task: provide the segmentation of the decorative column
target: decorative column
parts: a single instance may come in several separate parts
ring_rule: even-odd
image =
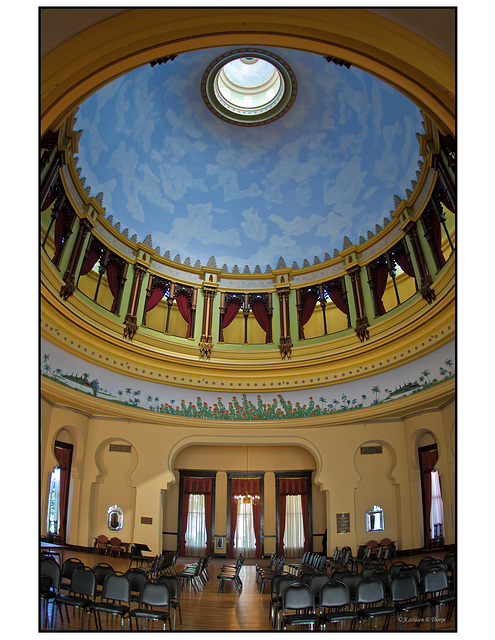
[[[204,305],[202,331],[199,346],[201,358],[209,360],[213,348],[212,335],[213,300],[218,285],[210,283],[203,282]],[[194,291],[197,292],[196,288]]]
[[[90,233],[93,226],[87,218],[81,218],[75,242],[66,271],[63,277],[64,283],[61,287],[59,295],[66,301],[74,292],[76,287],[75,280],[75,271],[88,233]]]
[[[357,316],[355,330],[356,334],[361,342],[369,339],[369,324],[365,309],[364,300],[361,282],[361,269],[359,265],[356,265],[347,270],[351,278],[353,294]]]
[[[411,244],[419,273],[420,287],[420,292],[423,298],[430,304],[436,299],[436,295],[434,289],[431,287],[432,283],[431,275],[429,274],[427,266],[418,236],[416,224],[412,221],[403,228]]]
[[[138,329],[137,314],[140,294],[145,273],[146,274],[148,267],[139,263],[134,263],[134,275],[128,308],[128,311],[125,317],[124,324],[123,337],[132,340]]]
[[[280,287],[276,285],[280,308],[280,336],[279,348],[282,359],[290,359],[293,345],[290,334],[289,301],[290,291],[290,287],[286,285]],[[296,295],[301,293],[297,290]]]

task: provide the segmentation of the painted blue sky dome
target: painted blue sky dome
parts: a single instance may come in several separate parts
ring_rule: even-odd
[[[214,255],[218,267],[238,268],[275,267],[281,255],[288,266],[318,257],[321,261],[342,248],[344,235],[356,243],[394,210],[394,194],[404,197],[418,171],[419,147],[416,132],[423,132],[421,112],[412,102],[387,84],[358,69],[329,64],[323,57],[304,52],[274,48],[268,50],[288,62],[297,77],[297,96],[293,106],[281,119],[260,127],[240,127],[218,119],[205,107],[200,90],[201,77],[209,63],[229,48],[214,48],[180,55],[165,64],[144,66],[111,82],[79,106],[76,128],[84,130],[79,142],[78,165],[93,195],[103,191],[106,214],[141,241],[151,233],[153,247],[160,247],[160,253],[205,264]]]

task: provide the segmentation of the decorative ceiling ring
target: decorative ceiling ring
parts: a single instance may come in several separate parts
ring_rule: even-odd
[[[231,50],[212,61],[203,74],[201,82],[201,93],[205,104],[212,114],[224,121],[239,126],[249,127],[265,125],[277,120],[287,113],[294,103],[297,95],[297,82],[294,72],[282,58],[270,52],[255,48]]]

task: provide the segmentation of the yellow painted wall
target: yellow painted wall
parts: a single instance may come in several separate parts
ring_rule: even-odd
[[[386,528],[384,534],[397,541],[397,549],[417,549],[422,547],[421,497],[417,445],[424,433],[432,432],[439,446],[438,468],[440,472],[447,520],[455,501],[455,464],[452,435],[454,414],[453,401],[443,409],[421,408],[421,394],[418,394],[414,413],[411,417],[327,426],[314,426],[307,420],[298,427],[267,423],[262,426],[224,423],[210,424],[205,430],[205,421],[172,420],[165,425],[159,415],[154,423],[108,417],[91,417],[78,411],[42,403],[41,464],[41,532],[46,532],[46,499],[50,472],[56,464],[53,452],[53,443],[61,427],[70,432],[74,445],[71,485],[72,489],[68,543],[91,547],[94,537],[104,530],[106,509],[115,502],[124,508],[125,529],[121,538],[147,544],[154,554],[165,548],[175,548],[177,525],[179,468],[218,470],[215,534],[226,534],[226,471],[246,471],[246,445],[249,449],[249,471],[265,470],[265,554],[275,551],[276,520],[275,509],[275,471],[313,469],[313,533],[320,534],[328,529],[328,549],[349,544],[353,550],[367,539],[363,523],[365,510],[375,502],[384,507]],[[347,534],[336,534],[336,515],[343,512],[350,512],[352,530]],[[370,442],[382,444],[386,452],[382,456],[358,456],[359,447]],[[110,454],[105,452],[110,442],[125,442],[132,445],[133,454]],[[454,521],[445,523],[446,544],[455,543]],[[141,516],[153,517],[153,525],[141,524]],[[111,455],[121,456],[127,462],[121,466]],[[321,550],[321,536],[314,540],[315,549]],[[164,537],[162,531],[173,533]]]

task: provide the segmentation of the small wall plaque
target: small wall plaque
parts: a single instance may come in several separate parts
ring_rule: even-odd
[[[151,517],[141,517],[141,524],[144,524],[151,525],[153,521],[153,518]]]
[[[350,513],[336,513],[337,525],[337,534],[346,533],[350,533]]]

